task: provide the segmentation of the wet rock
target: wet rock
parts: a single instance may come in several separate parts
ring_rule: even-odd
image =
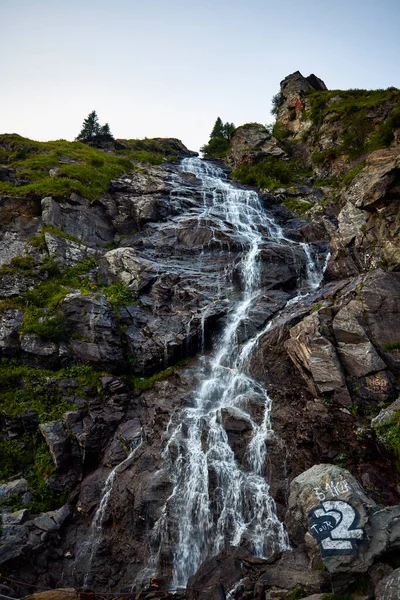
[[[221,552],[216,556],[203,562],[195,575],[190,578],[187,584],[187,589],[186,596],[188,600],[221,600],[221,594],[220,588],[221,584],[226,591],[232,590],[237,583],[243,578],[243,571],[241,561],[241,553],[233,549]]]
[[[222,423],[228,437],[228,442],[235,454],[235,455],[240,462],[243,462],[246,453],[247,447],[253,432],[253,425],[247,414],[240,410],[235,408],[226,408],[221,410]]]
[[[286,590],[289,592],[297,588],[302,588],[306,594],[314,594],[320,592],[328,592],[331,588],[328,573],[310,569],[308,563],[308,558],[303,549],[297,548],[292,551],[283,553],[282,557],[272,564],[266,566],[265,573],[261,576],[260,580],[264,585],[267,590],[276,588]]]

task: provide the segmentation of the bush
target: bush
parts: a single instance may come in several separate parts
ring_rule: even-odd
[[[286,186],[294,181],[293,165],[277,158],[270,157],[254,165],[248,163],[244,163],[235,168],[232,172],[232,178],[245,184],[257,186],[262,189],[273,189],[277,187]]]
[[[24,317],[24,321],[20,329],[21,334],[31,333],[36,335],[43,341],[50,341],[57,342],[66,341],[68,338],[66,316],[62,313],[57,313],[53,315],[45,315],[37,310],[30,310],[25,313]]]
[[[285,99],[282,93],[280,92],[279,92],[273,96],[271,102],[272,100],[272,105],[271,114],[277,116],[280,108],[283,104]]]

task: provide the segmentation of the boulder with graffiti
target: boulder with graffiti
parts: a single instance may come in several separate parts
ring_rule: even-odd
[[[322,565],[330,573],[334,590],[339,593],[348,586],[350,581],[360,574],[368,572],[374,562],[394,549],[400,547],[400,505],[385,508],[372,501],[356,479],[346,470],[333,465],[322,464],[314,466],[294,479],[291,484],[286,522],[291,541],[294,546],[306,545],[311,567],[316,568]]]

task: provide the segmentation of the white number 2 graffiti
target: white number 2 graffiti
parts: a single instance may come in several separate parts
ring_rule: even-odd
[[[311,514],[311,523],[310,527],[313,534],[319,541],[323,550],[328,554],[333,553],[347,553],[354,551],[354,542],[363,540],[364,533],[361,528],[352,528],[357,518],[357,514],[354,508],[346,502],[334,500],[322,502]]]

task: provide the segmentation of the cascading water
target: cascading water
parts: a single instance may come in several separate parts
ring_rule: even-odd
[[[103,538],[103,525],[108,505],[116,478],[129,463],[142,442],[142,436],[131,441],[131,449],[127,457],[124,459],[113,468],[106,479],[99,504],[91,523],[90,533],[87,539],[78,552],[76,558],[76,562],[81,563],[86,563],[83,583],[86,588],[91,582],[91,576],[92,564]]]
[[[170,438],[164,455],[169,458],[174,485],[172,492],[153,531],[153,546],[155,551],[149,565],[149,572],[157,567],[161,547],[167,540],[173,549],[173,587],[185,586],[189,577],[194,574],[202,561],[229,546],[244,545],[258,556],[265,556],[288,547],[288,540],[283,526],[276,515],[274,502],[269,493],[269,487],[263,475],[267,438],[272,435],[270,419],[271,402],[264,388],[250,376],[248,365],[252,351],[262,332],[241,346],[238,337],[239,328],[243,326],[256,299],[260,297],[260,251],[267,237],[280,244],[296,244],[284,237],[282,231],[264,211],[257,194],[253,191],[239,189],[230,184],[222,170],[196,157],[183,160],[181,170],[195,174],[201,182],[204,202],[199,219],[217,219],[222,228],[227,227],[241,242],[244,250],[239,265],[243,294],[230,316],[213,355],[206,366],[204,378],[196,394],[194,405],[183,410]],[[231,447],[223,424],[224,414],[231,412],[245,420],[252,432],[243,463],[239,464]],[[307,245],[301,244],[304,250],[309,291],[317,288],[321,278]],[[249,406],[250,402],[263,403],[265,417],[257,424],[251,416]]]

